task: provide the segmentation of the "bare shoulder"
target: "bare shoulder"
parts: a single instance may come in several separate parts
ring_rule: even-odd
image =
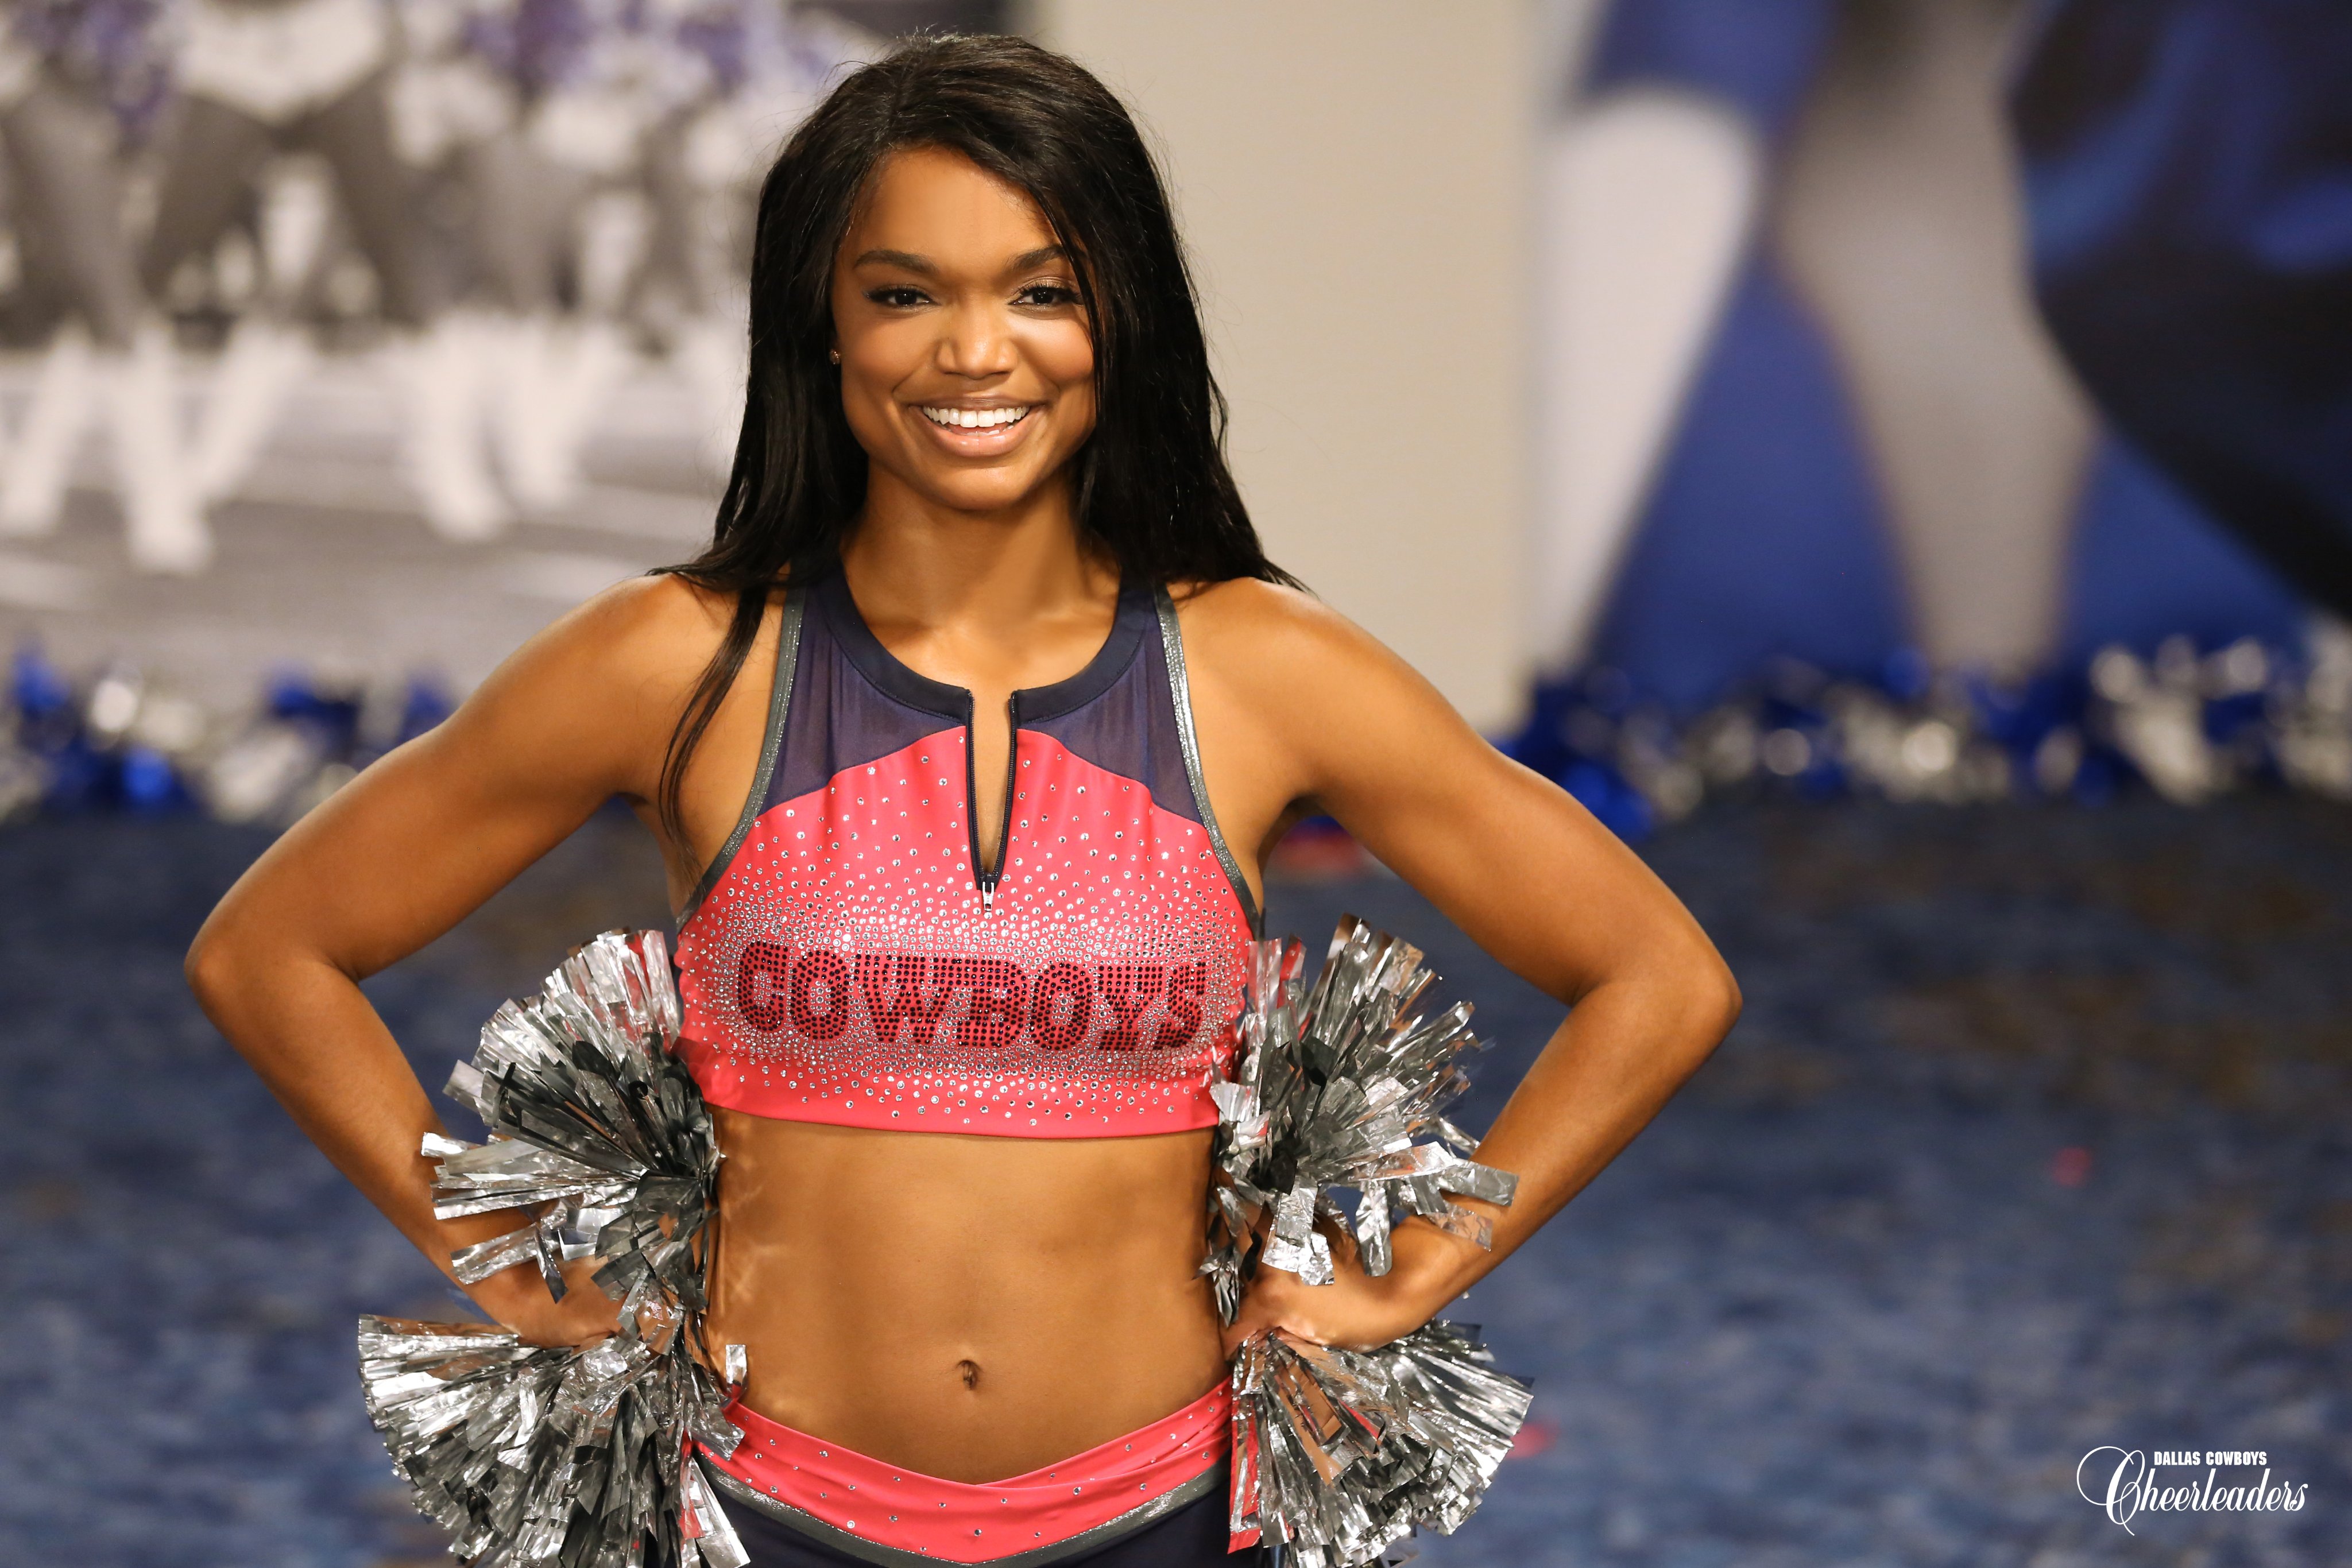
[[[556,686],[581,696],[596,691],[611,698],[680,696],[690,688],[723,638],[733,609],[733,599],[672,574],[629,579],[587,600],[530,639],[485,685],[486,694],[516,683],[534,687]]]
[[[666,664],[679,658],[691,659],[698,667],[723,637],[735,605],[732,596],[706,587],[674,573],[631,578],[595,595],[550,626],[545,635],[576,651],[629,662]]]
[[[1476,739],[1428,682],[1366,631],[1309,593],[1258,580],[1235,580],[1208,585],[1171,584],[1184,635],[1186,663],[1195,673],[1191,693],[1207,763],[1223,763],[1227,789],[1244,821],[1262,821],[1269,830],[1303,800],[1332,811],[1360,800],[1363,779],[1392,773],[1396,758],[1416,748],[1450,755]],[[1255,798],[1262,810],[1253,819],[1245,803]]]
[[[1419,676],[1373,636],[1310,593],[1280,584],[1252,579],[1237,579],[1209,584],[1174,584],[1170,591],[1179,608],[1188,659],[1242,689],[1274,689],[1293,698],[1335,689],[1402,682],[1419,685]]]
[[[652,789],[677,723],[726,632],[733,600],[671,575],[631,579],[592,597],[531,637],[487,678],[440,731],[433,749],[478,759],[486,766],[554,768],[593,778],[610,790],[638,797]]]

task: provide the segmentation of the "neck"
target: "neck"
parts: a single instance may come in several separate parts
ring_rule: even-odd
[[[982,633],[1016,634],[1040,618],[1064,614],[1117,592],[1118,570],[1081,545],[1066,473],[1004,509],[979,514],[939,507],[877,468],[870,476],[866,501],[842,549],[843,568],[859,604],[871,622],[925,627],[961,626]]]

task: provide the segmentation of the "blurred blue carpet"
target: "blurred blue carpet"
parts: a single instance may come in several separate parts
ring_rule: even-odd
[[[1459,1308],[1538,1389],[1534,1427],[1471,1527],[1422,1545],[1425,1563],[1777,1568],[1859,1565],[2316,1564],[2344,1561],[2352,1491],[2352,812],[2259,798],[2198,813],[2138,801],[2105,811],[1771,806],[1712,810],[1646,850],[1731,957],[1749,1002],[1736,1035],[1634,1147],[1536,1242]],[[446,1561],[394,1483],[358,1401],[351,1324],[362,1310],[449,1315],[438,1278],[326,1166],[198,1016],[178,981],[179,956],[203,912],[266,841],[257,834],[188,820],[52,821],[0,831],[0,1562],[190,1568],[370,1568]],[[566,945],[607,925],[661,917],[655,867],[625,822],[599,821],[446,940],[369,988],[433,1083],[500,998],[529,991]],[[1277,886],[1273,924],[1318,941],[1343,906],[1421,942],[1497,1042],[1467,1120],[1481,1126],[1559,1015],[1391,880]],[[2139,1515],[2130,1536],[2074,1495],[2075,1461],[2100,1446],[2268,1449],[2273,1476],[2309,1486],[2298,1514]]]

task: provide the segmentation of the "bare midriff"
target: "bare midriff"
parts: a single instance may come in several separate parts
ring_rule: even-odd
[[[1090,1139],[1029,1139],[871,1130],[776,1120],[717,1110],[723,1164],[708,1344],[742,1343],[750,1358],[744,1404],[772,1420],[922,1474],[971,1483],[1019,1476],[1128,1433],[1200,1397],[1226,1375],[1209,1283],[1201,1277],[1211,1132]]]

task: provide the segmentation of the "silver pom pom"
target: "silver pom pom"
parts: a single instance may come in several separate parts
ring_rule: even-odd
[[[1304,954],[1295,940],[1257,945],[1235,1080],[1212,1086],[1221,1113],[1208,1274],[1225,1322],[1234,1322],[1247,1281],[1258,1267],[1284,1268],[1314,1285],[1335,1280],[1329,1234],[1347,1220],[1331,1191],[1348,1187],[1358,1195],[1353,1231],[1362,1267],[1378,1276],[1391,1268],[1390,1231],[1397,1218],[1418,1216],[1486,1247],[1492,1239],[1487,1220],[1447,1198],[1449,1192],[1508,1205],[1517,1178],[1470,1159],[1477,1145],[1441,1114],[1468,1086],[1458,1059],[1477,1047],[1464,1004],[1425,1020],[1412,1010],[1432,981],[1418,950],[1344,916],[1312,990],[1296,995]],[[1448,1534],[1475,1509],[1529,1409],[1528,1387],[1499,1372],[1474,1331],[1435,1321],[1390,1344],[1364,1353],[1309,1344],[1278,1333],[1253,1338],[1235,1359],[1232,1523],[1314,1568],[1355,1568],[1420,1527]]]
[[[704,1293],[697,1239],[709,1220],[719,1156],[701,1093],[672,1053],[681,1018],[661,934],[608,932],[575,953],[529,1003],[504,1005],[485,1027],[475,1059],[453,1071],[447,1092],[479,1113],[491,1134],[482,1145],[428,1136],[422,1152],[437,1161],[436,1213],[442,1218],[544,1205],[530,1224],[454,1255],[458,1278],[470,1283],[519,1263],[536,1267],[558,1298],[565,1293],[564,1264],[593,1260],[595,1285],[622,1306],[617,1333],[586,1350],[530,1347],[498,1327],[362,1318],[358,1341],[368,1410],[422,1511],[449,1531],[453,1554],[481,1568],[744,1568],[748,1559],[687,1439],[730,1454],[741,1434],[723,1417],[728,1394],[693,1354]],[[740,1347],[727,1347],[729,1382],[742,1378]]]

